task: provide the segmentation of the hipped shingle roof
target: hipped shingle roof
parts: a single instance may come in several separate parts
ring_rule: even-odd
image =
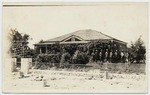
[[[114,38],[109,36],[95,30],[87,29],[85,30],[79,30],[72,33],[71,33],[57,37],[52,39],[46,40],[46,42],[59,41],[61,41],[73,35],[77,36],[83,39],[84,40],[91,40],[104,39],[116,39]]]
[[[60,42],[69,37],[73,35],[81,38],[86,41],[95,40],[114,40],[125,43],[126,45],[127,43],[114,38],[110,36],[106,35],[101,32],[94,30],[90,29],[86,29],[84,30],[79,30],[72,33],[67,34],[51,39],[44,41],[47,42]]]

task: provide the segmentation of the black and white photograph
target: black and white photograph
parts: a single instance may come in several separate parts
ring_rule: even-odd
[[[148,68],[147,66],[148,62],[147,58],[148,40],[148,3],[144,2],[114,2],[100,3],[96,2],[90,3],[81,2],[79,3],[75,2],[69,3],[51,2],[4,2],[2,6],[2,91],[5,93],[139,93],[148,93]]]

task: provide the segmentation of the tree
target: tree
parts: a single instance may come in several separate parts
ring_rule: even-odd
[[[130,48],[133,59],[138,63],[143,60],[144,61],[145,60],[145,56],[146,50],[144,43],[141,38],[141,36],[137,39],[138,40],[134,42],[136,43],[131,42],[131,44]]]
[[[28,45],[29,41],[28,43],[29,37],[29,35],[27,34],[21,35],[23,34],[19,33],[16,29],[12,29],[10,30],[11,32],[9,34],[9,39],[11,43],[10,49],[9,52],[10,53],[12,57],[17,58],[26,58],[31,57],[31,50]]]
[[[43,43],[44,41],[42,39],[37,43]]]

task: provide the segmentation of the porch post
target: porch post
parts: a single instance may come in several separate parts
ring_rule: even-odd
[[[47,44],[46,47],[46,55],[48,53],[47,48]]]
[[[40,55],[42,53],[41,46],[40,48]]]

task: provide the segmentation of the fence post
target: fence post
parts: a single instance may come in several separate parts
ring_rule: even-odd
[[[43,87],[46,87],[47,85],[47,80],[45,79],[43,79]]]
[[[108,63],[106,63],[106,66],[105,71],[106,69],[105,73],[106,79],[109,79],[108,70]]]

